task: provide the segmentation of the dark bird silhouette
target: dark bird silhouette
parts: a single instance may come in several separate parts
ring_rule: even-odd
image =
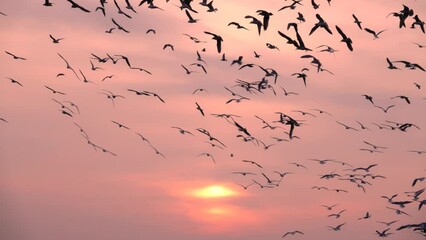
[[[328,25],[319,14],[316,14],[316,19],[317,17],[318,21],[311,30],[309,34],[310,35],[314,33],[319,27],[323,28],[330,34],[332,34],[331,30],[330,30]]]
[[[51,34],[49,35],[52,40],[53,43],[57,44],[62,40],[65,38],[54,38]]]
[[[199,110],[202,116],[206,116],[205,115],[204,111],[197,102],[195,102],[196,106],[197,106],[196,109]]]
[[[336,29],[341,36],[342,38],[341,42],[347,43],[346,44],[347,46],[350,51],[353,51],[352,40],[346,36],[342,30],[336,25]]]
[[[248,15],[244,17],[247,19],[251,19],[250,25],[251,24],[255,24],[257,27],[259,36],[261,35],[261,31],[262,29],[263,23],[255,17]]]
[[[420,26],[421,29],[424,34],[425,32],[425,27],[424,29],[425,22],[421,20],[420,19],[418,16],[419,15],[416,15],[412,18],[414,18],[415,22],[412,23],[411,28],[414,29],[416,25]]]
[[[45,88],[46,88],[51,91],[52,91],[53,95],[54,94],[67,95],[65,93],[52,89],[52,88],[45,85],[44,84]]]
[[[396,69],[400,69],[398,68],[397,68],[389,58],[386,58],[386,60],[388,64],[388,69],[392,69],[390,70]]]
[[[383,107],[375,105],[374,107],[381,109],[384,113],[387,113],[390,108],[395,107],[395,105],[391,105],[386,107]]]
[[[376,32],[368,28],[364,28],[365,31],[373,35],[374,36],[373,40],[378,39],[380,34],[387,30],[387,29],[379,31],[380,32]]]
[[[406,104],[410,104],[411,103],[408,97],[400,95],[399,96],[391,97],[391,99],[399,98],[404,100],[408,103]]]
[[[116,0],[114,0],[114,3],[118,11],[118,14],[122,14],[122,15],[126,16],[126,17],[131,19],[132,17],[121,10],[121,9]]]
[[[230,26],[236,26],[238,30],[239,29],[243,29],[248,30],[247,28],[241,25],[237,22],[231,22],[227,25]]]
[[[163,50],[166,50],[164,49],[169,48],[173,51],[174,51],[174,46],[171,44],[166,44],[163,46]]]
[[[112,123],[116,124],[119,128],[123,128],[129,130],[130,130],[130,128],[118,122],[111,120]]]
[[[353,13],[352,16],[354,19],[354,23],[356,23],[360,30],[361,29],[362,30],[363,29],[361,25],[362,22],[358,20],[358,19]]]
[[[89,13],[90,13],[90,11],[83,7],[71,0],[67,0],[70,4],[71,2],[71,8],[77,8],[84,12]]]
[[[291,231],[286,233],[281,237],[283,238],[289,235],[293,235],[298,234],[304,235],[304,233],[300,231],[296,230],[297,231]]]
[[[50,0],[45,0],[44,4],[42,5],[48,7],[54,6],[52,5],[54,4],[50,2]]]
[[[188,18],[188,23],[195,23],[200,20],[198,19],[194,19],[191,15],[187,9],[185,9],[185,12]]]
[[[111,18],[113,23],[115,23],[113,24],[117,26],[116,27],[120,30],[125,31],[123,32],[129,33],[129,31],[124,28],[120,25],[112,18]]]
[[[259,15],[263,16],[263,21],[262,26],[263,24],[263,30],[266,31],[268,29],[270,18],[273,14],[270,12],[263,10],[258,10],[255,12]]]
[[[204,33],[212,36],[212,39],[216,41],[216,44],[218,53],[221,53],[223,38],[220,36],[216,34],[210,32],[204,31]]]
[[[28,60],[26,58],[20,57],[7,51],[5,51],[5,53],[13,57],[13,59],[18,60]]]
[[[361,95],[364,96],[366,100],[370,101],[374,106],[373,97],[365,94]]]
[[[24,86],[18,81],[12,78],[7,77],[5,78],[10,80],[12,84],[16,84],[22,87]]]
[[[426,71],[423,67],[416,63],[412,63],[407,61],[396,61],[394,62],[399,62],[404,64],[405,66],[405,68],[407,68],[411,70],[420,69],[420,70],[425,72]]]

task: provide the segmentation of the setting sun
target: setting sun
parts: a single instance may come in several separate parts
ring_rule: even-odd
[[[193,195],[199,198],[220,198],[231,197],[237,195],[238,193],[230,189],[220,185],[213,185],[209,186],[197,189],[193,192]]]

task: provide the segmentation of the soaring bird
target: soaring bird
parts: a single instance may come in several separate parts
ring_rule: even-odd
[[[221,53],[223,38],[220,36],[216,34],[210,32],[204,31],[204,33],[212,36],[212,39],[216,41],[216,44],[218,53]]]

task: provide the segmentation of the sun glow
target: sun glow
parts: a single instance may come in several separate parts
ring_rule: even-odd
[[[234,191],[233,190],[220,185],[213,185],[205,187],[197,189],[193,192],[193,196],[200,198],[223,198],[236,196],[238,193]]]

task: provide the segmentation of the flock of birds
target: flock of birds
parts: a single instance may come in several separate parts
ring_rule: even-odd
[[[287,97],[300,95],[280,85],[280,78],[285,75],[302,81],[304,87],[308,87],[309,72],[334,75],[317,56],[317,52],[335,54],[340,50],[326,44],[318,46],[307,46],[303,39],[323,30],[332,37],[338,36],[348,54],[357,49],[356,40],[347,35],[343,29],[326,21],[328,17],[315,13],[316,23],[310,29],[308,36],[301,36],[300,28],[305,26],[306,19],[303,13],[299,11],[294,21],[288,23],[286,31],[277,31],[277,35],[290,47],[266,43],[266,49],[276,52],[285,47],[301,51],[301,58],[308,61],[301,71],[293,73],[281,73],[276,69],[245,61],[248,56],[240,56],[228,61],[225,53],[226,41],[219,33],[204,30],[204,37],[212,40],[206,40],[184,33],[194,44],[202,44],[202,48],[194,50],[196,57],[191,64],[177,64],[185,75],[196,73],[208,74],[208,63],[202,54],[210,50],[217,52],[217,62],[231,62],[230,67],[238,66],[239,70],[254,68],[263,74],[262,78],[251,81],[238,79],[230,86],[224,86],[223,90],[230,97],[224,104],[243,104],[256,98],[259,94],[280,95]],[[243,124],[245,117],[236,114],[212,113],[196,100],[193,106],[200,117],[224,120],[230,127],[229,133],[236,133],[234,141],[249,144],[265,151],[284,142],[299,141],[304,137],[297,133],[312,118],[323,116],[333,118],[333,114],[322,109],[296,110],[289,112],[274,111],[275,119],[269,120],[255,114],[253,120],[258,121],[258,128],[284,133],[281,137],[273,136],[269,140],[258,137],[252,130]],[[105,34],[130,34],[133,30],[125,26],[123,19],[132,19],[142,6],[154,11],[165,11],[161,4],[170,4],[168,0],[162,2],[157,0],[142,0],[137,5],[128,0],[101,0],[99,6],[93,10],[84,6],[84,1],[67,0],[73,10],[93,14],[102,14],[113,26],[106,30]],[[338,187],[340,182],[350,183],[355,189],[366,193],[373,182],[388,177],[380,174],[380,163],[363,166],[334,159],[308,159],[307,162],[343,168],[320,175],[318,179],[330,181]],[[279,14],[312,6],[315,11],[321,7],[332,7],[334,1],[326,0],[327,4],[318,3],[314,0],[286,0],[287,4],[274,12],[261,9],[257,10],[254,15],[245,15],[246,23],[232,21],[225,27],[234,28],[238,31],[254,31],[259,36],[270,30],[270,21],[278,21]],[[245,190],[257,187],[264,189],[277,188],[288,175],[303,173],[267,169],[258,161],[241,159],[241,165],[245,168],[252,167],[252,171],[236,170],[230,174],[241,176],[245,184],[236,183]],[[74,100],[68,99],[66,89],[57,89],[48,85],[44,85],[52,100],[58,107],[58,112],[66,116],[90,147],[101,152],[119,157],[118,153],[94,141],[82,124],[74,120],[81,110]],[[426,201],[423,197],[425,176],[412,178],[411,188],[402,194],[394,194],[390,196],[382,196],[386,201],[386,208],[394,212],[396,217],[413,215],[403,210],[407,205],[416,205],[420,215]],[[215,151],[231,151],[229,157],[237,157],[224,141],[215,135],[212,130],[203,128],[188,129],[178,126],[167,126],[186,136],[199,137],[200,141],[211,146],[211,151],[201,152],[197,157],[211,160],[212,164],[220,164],[215,155]],[[353,125],[333,119],[336,124],[349,131],[375,131],[384,130],[405,132],[421,131],[421,123],[391,121],[375,122],[371,125],[358,121]],[[138,71],[150,75],[154,74],[147,68],[136,66],[129,56],[108,53],[104,55],[92,53],[89,61],[91,71],[106,70],[109,64],[121,64],[131,71]],[[401,9],[393,11],[387,16],[396,18],[395,28],[411,28],[421,36],[425,33],[424,22],[414,9],[404,4]],[[77,68],[60,51],[57,55],[57,60],[64,63],[63,71],[57,73],[57,78],[68,76],[85,84],[100,85],[116,76],[110,74],[99,80],[91,79],[88,74]],[[199,3],[200,7],[191,0],[178,0],[176,5],[187,18],[189,24],[196,24],[201,20],[196,18],[202,10],[212,14],[220,13],[220,9],[216,8],[213,1],[204,0]],[[121,95],[102,88],[98,93],[103,96],[115,107],[118,101],[134,97],[150,97],[162,104],[168,104],[167,98],[154,91],[128,88]],[[426,237],[426,221],[393,227],[399,220],[376,221],[387,228],[376,230],[375,234],[379,237],[387,237],[402,230],[409,229]],[[380,105],[374,96],[360,93],[359,98],[364,98],[373,110],[380,109],[384,114],[397,110],[399,104],[413,104],[412,97],[403,95],[391,96],[392,105]],[[167,151],[153,144],[145,134],[135,131],[128,125],[112,118],[111,125],[137,136],[160,158],[168,159]],[[414,60],[406,60],[385,58],[389,71],[406,70],[426,72],[423,66]],[[384,37],[388,29],[376,30],[365,27],[366,23],[353,13],[353,27],[370,34],[374,40]],[[359,150],[375,154],[384,153],[388,147],[365,141]],[[326,217],[340,219],[345,213],[346,209],[334,210],[339,204],[321,206],[330,212]],[[328,191],[344,194],[350,193],[350,189],[336,188],[314,185],[311,190]],[[21,61],[31,61],[31,57],[17,55],[6,48],[3,52],[19,65]],[[7,81],[18,87],[26,87],[25,81],[6,76]],[[342,231],[346,226],[346,221],[335,225],[327,225],[330,231]],[[7,117],[7,112],[0,112],[0,122],[4,125],[13,123]],[[66,38],[49,35],[52,43],[61,45]],[[56,5],[65,4],[46,0],[41,5],[54,9]],[[297,169],[309,169],[303,162],[289,162]],[[300,230],[285,232],[282,237],[305,234]],[[192,91],[192,95],[209,93],[209,89],[199,88]],[[165,43],[163,51],[176,51],[175,46],[171,43]],[[426,153],[426,149],[407,149],[407,151],[421,155]],[[367,211],[364,216],[360,216],[357,220],[364,221],[372,218],[372,214]],[[156,34],[162,30],[149,28],[145,34]],[[264,57],[254,50],[252,58],[258,59]],[[421,50],[426,47],[420,43],[413,43]],[[415,88],[422,90],[422,85],[415,82]],[[0,12],[3,17],[8,17],[9,13]],[[119,12],[116,16],[110,17],[113,11]]]

